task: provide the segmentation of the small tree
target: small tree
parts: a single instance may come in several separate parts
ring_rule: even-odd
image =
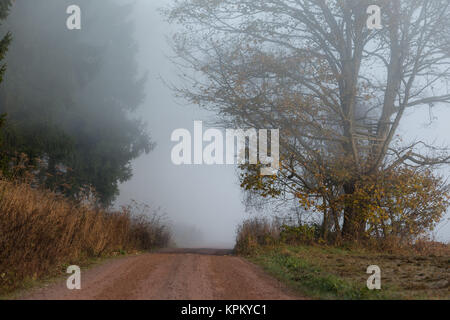
[[[376,238],[386,239],[393,238],[403,243],[409,243],[433,229],[436,223],[440,220],[450,204],[448,188],[441,177],[434,176],[430,170],[402,167],[392,171],[386,171],[366,179],[358,184],[355,193],[352,198],[345,200],[353,202],[355,207],[364,213],[368,226],[368,234]]]

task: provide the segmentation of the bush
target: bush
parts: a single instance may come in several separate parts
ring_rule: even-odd
[[[235,250],[238,254],[242,254],[246,255],[250,254],[256,250],[258,246],[261,246],[273,244],[277,242],[279,238],[279,228],[274,222],[270,222],[264,218],[253,218],[244,221],[238,228],[236,241]]]
[[[249,255],[255,252],[259,246],[265,246],[277,244],[311,244],[320,238],[320,226],[316,225],[299,225],[301,226],[280,225],[275,221],[270,221],[265,218],[254,218],[245,220],[238,228],[235,249],[235,251],[239,254]]]
[[[290,244],[298,244],[303,243],[310,244],[314,242],[317,238],[318,228],[314,225],[310,226],[305,224],[306,225],[295,226],[291,226],[285,225],[281,226],[280,239],[283,243]]]

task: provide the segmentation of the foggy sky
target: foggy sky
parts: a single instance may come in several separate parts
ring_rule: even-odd
[[[172,53],[165,37],[170,35],[174,27],[165,23],[157,8],[167,5],[167,0],[137,0],[133,19],[136,24],[135,38],[140,49],[139,62],[142,72],[148,71],[147,97],[139,112],[147,123],[153,138],[157,145],[154,151],[138,159],[133,162],[134,178],[120,186],[121,193],[117,205],[128,203],[131,199],[164,208],[173,224],[186,226],[197,240],[192,242],[177,243],[181,246],[228,247],[234,246],[235,231],[238,224],[247,216],[241,202],[242,196],[234,166],[177,166],[172,164],[170,157],[171,149],[176,144],[170,141],[172,131],[179,128],[186,128],[193,133],[193,120],[208,120],[215,116],[190,105],[180,105],[180,101],[175,99],[170,89],[161,81],[160,77],[168,81],[177,81],[177,71],[166,56]],[[429,121],[430,116],[427,108],[409,110],[398,133],[404,135],[406,140],[417,138],[431,142],[435,141],[437,145],[450,144],[450,111],[447,107],[434,107],[433,116],[437,118],[431,126],[425,126]],[[438,240],[450,241],[450,226],[448,214],[437,230]],[[447,166],[442,172],[449,176],[450,170]]]
[[[135,11],[136,39],[140,50],[138,59],[143,72],[148,71],[147,98],[140,111],[150,130],[153,139],[158,145],[150,154],[133,161],[134,178],[121,186],[118,204],[126,204],[130,199],[156,206],[161,206],[168,214],[173,224],[184,226],[191,230],[194,226],[200,232],[192,235],[194,243],[186,243],[177,245],[220,247],[233,247],[236,227],[246,214],[241,201],[241,194],[235,166],[194,166],[175,166],[171,160],[171,149],[176,143],[169,141],[172,131],[179,128],[185,128],[193,132],[193,121],[212,119],[213,115],[201,110],[195,106],[184,104],[174,97],[173,93],[161,79],[168,81],[177,81],[177,70],[167,57],[172,54],[166,38],[170,33],[171,26],[165,23],[163,18],[157,9],[167,4],[166,0],[137,0]]]

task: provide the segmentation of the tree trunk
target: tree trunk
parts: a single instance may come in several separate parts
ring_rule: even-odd
[[[344,212],[344,218],[342,231],[343,239],[351,241],[357,241],[363,238],[366,226],[366,222],[362,212],[357,211],[351,202],[345,205]],[[355,183],[351,182],[344,185],[344,191],[346,195],[352,195],[355,191]]]
[[[327,209],[324,209],[323,216],[322,229],[321,231],[323,240],[327,242],[328,240],[329,222],[329,213]]]

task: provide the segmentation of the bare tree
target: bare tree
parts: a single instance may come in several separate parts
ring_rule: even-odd
[[[450,162],[447,150],[428,145],[423,141],[404,142],[395,135],[407,108],[450,103],[448,84],[450,73],[450,2],[446,0],[240,0],[178,0],[166,13],[170,21],[179,23],[185,28],[174,36],[175,61],[183,68],[183,77],[191,83],[184,88],[176,88],[178,93],[191,101],[218,112],[224,124],[264,128],[272,127],[281,129],[281,167],[276,184],[285,186],[283,192],[297,193],[301,190],[308,190],[323,202],[332,202],[341,194],[354,194],[356,184],[364,176],[377,174],[380,170],[392,170],[407,166],[430,167]],[[346,204],[342,211],[333,213],[337,229],[341,212],[343,217],[342,233],[349,238],[356,238],[365,228],[366,220],[352,204]],[[382,29],[370,30],[367,25],[369,5],[379,5],[382,15]]]

